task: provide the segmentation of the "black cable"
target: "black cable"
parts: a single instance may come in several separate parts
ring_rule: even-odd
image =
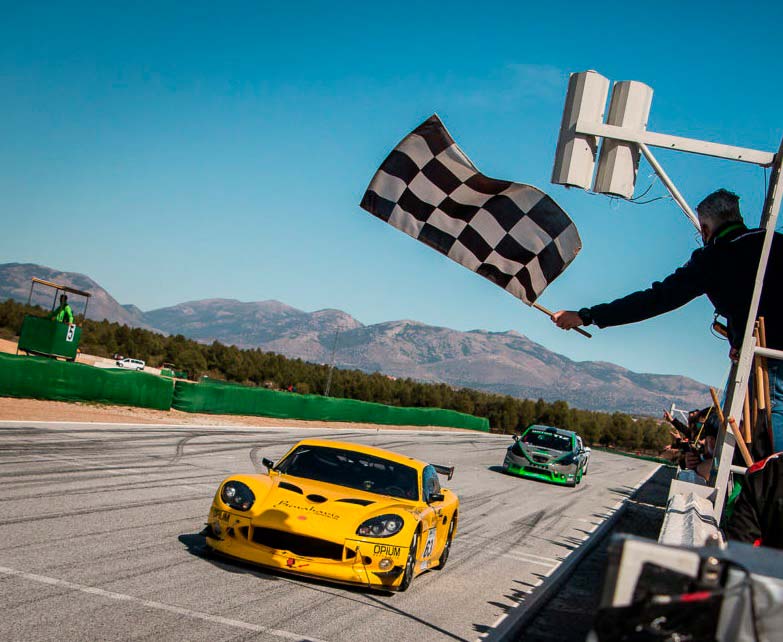
[[[642,198],[651,190],[655,183],[655,181],[654,181],[650,183],[650,184],[639,196],[630,198],[625,200],[634,201],[635,201]]]
[[[672,200],[672,196],[660,196],[652,198],[645,201],[641,201],[626,199],[629,203],[636,205],[644,205],[660,200]]]

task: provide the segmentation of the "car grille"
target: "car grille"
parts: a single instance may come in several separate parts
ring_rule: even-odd
[[[343,554],[343,546],[330,541],[294,534],[269,528],[257,527],[253,529],[253,542],[278,550],[287,551],[300,556],[322,558],[334,560],[342,560]]]
[[[536,462],[541,463],[548,463],[549,459],[548,457],[540,455],[533,455],[532,459]]]

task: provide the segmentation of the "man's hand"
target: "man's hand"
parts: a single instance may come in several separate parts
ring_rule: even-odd
[[[729,357],[732,362],[737,362],[739,358],[739,349],[732,347],[729,352]]]
[[[698,474],[707,481],[709,481],[713,463],[713,458],[707,458],[699,464],[697,466],[695,469],[697,474]]]
[[[569,330],[585,324],[576,311],[560,310],[552,315],[552,320],[560,329]]]
[[[684,468],[688,469],[695,470],[703,463],[699,455],[691,451],[686,451],[684,458]]]

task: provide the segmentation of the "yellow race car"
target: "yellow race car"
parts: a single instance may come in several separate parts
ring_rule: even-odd
[[[337,441],[308,439],[299,442],[277,463],[262,459],[269,473],[232,475],[221,483],[214,498],[204,533],[209,547],[222,554],[282,571],[386,590],[405,591],[415,577],[428,569],[442,569],[446,563],[457,525],[459,501],[454,493],[440,486],[438,473],[452,477],[453,467],[437,466],[378,448]]]

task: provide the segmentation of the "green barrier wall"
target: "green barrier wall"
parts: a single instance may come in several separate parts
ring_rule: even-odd
[[[488,419],[444,409],[395,407],[381,404],[347,399],[280,392],[210,380],[198,384],[176,381],[173,408],[180,411],[219,414],[255,415],[279,418],[307,420],[338,421],[392,425],[437,426],[456,427],[489,432]]]
[[[119,369],[102,369],[83,364],[59,361],[43,357],[21,356],[0,353],[0,396],[20,397],[67,401],[92,401],[168,410],[171,406],[174,385],[172,381],[146,373],[127,371]]]

